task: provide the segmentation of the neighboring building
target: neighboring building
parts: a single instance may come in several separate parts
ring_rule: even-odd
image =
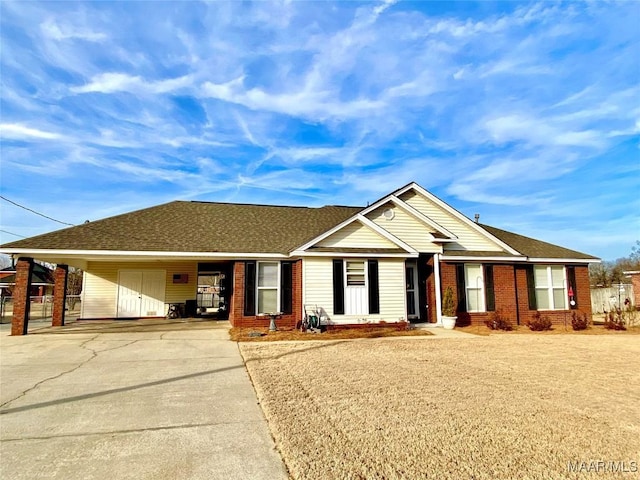
[[[52,295],[54,283],[52,270],[42,265],[35,263],[31,276],[29,295],[35,302],[41,302],[44,296]],[[16,279],[16,268],[13,266],[0,270],[0,288],[2,297],[11,297],[11,291],[15,285]]]
[[[441,293],[450,285],[456,293],[459,325],[481,323],[496,309],[518,324],[525,324],[538,311],[543,311],[556,323],[564,322],[571,308],[591,314],[588,265],[599,258],[474,222],[413,182],[367,207],[328,206],[316,208],[177,201],[3,245],[0,250],[21,258],[25,266],[32,258],[83,269],[84,279],[81,318],[133,318],[165,316],[169,303],[185,303],[190,313],[210,311],[227,318],[235,326],[269,325],[262,313],[282,312],[279,326],[294,326],[302,319],[305,305],[320,311],[323,324],[349,324],[404,321],[441,323]]]
[[[631,278],[631,281],[633,289],[633,298],[630,299],[636,307],[636,308],[640,308],[640,271],[626,271],[622,273]]]

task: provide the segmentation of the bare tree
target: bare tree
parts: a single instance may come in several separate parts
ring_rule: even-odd
[[[70,267],[69,269],[67,281],[67,303],[70,310],[74,310],[75,307],[79,300],[78,295],[80,295],[82,291],[83,273],[81,269]]]

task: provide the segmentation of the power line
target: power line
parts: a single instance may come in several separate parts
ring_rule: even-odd
[[[76,226],[73,224],[69,223],[58,220],[38,212],[34,210],[19,204],[5,197],[0,195],[0,198],[5,201],[25,210],[55,222],[65,225],[72,226]]]
[[[27,237],[17,234],[1,229],[0,228],[0,232],[8,234],[19,237],[23,238],[27,238]]]

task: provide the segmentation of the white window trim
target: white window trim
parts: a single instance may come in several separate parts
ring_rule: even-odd
[[[484,271],[484,267],[482,264],[474,263],[464,263],[465,287],[465,293],[467,312],[470,313],[482,313],[486,312],[485,289]],[[479,286],[475,285],[471,286],[467,284],[467,266],[480,266],[481,279],[480,277],[481,285]],[[478,309],[476,310],[471,310],[469,302],[469,289],[475,290],[480,290],[479,296]]]
[[[560,289],[553,286],[552,268],[560,265],[534,265],[534,272],[536,268],[545,268],[547,275],[547,287],[535,285],[536,299],[538,294],[538,290],[547,289],[548,300],[550,308],[546,309],[536,308],[540,311],[563,311],[568,309],[569,302],[568,298],[567,283],[566,267],[562,265],[563,277],[563,284],[562,286],[564,294],[565,305],[561,308],[557,308],[555,304],[553,293],[555,289]],[[534,276],[534,282],[535,280],[535,274]]]
[[[281,284],[281,262],[267,261],[258,261],[256,267],[256,275],[255,280],[256,288],[255,297],[256,311],[256,315],[266,314],[267,313],[276,313],[281,311],[281,307],[280,303],[281,299],[281,294],[280,290]],[[259,285],[259,278],[260,264],[277,264],[277,275],[275,288],[276,292],[276,312],[260,312],[259,298],[259,290],[274,290],[274,286],[267,286],[269,287]]]

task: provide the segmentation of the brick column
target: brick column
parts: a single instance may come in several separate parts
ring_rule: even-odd
[[[15,285],[13,291],[13,314],[11,331],[11,335],[27,335],[30,307],[30,298],[31,280],[34,262],[32,258],[26,258],[22,257],[17,260],[16,268]]]
[[[57,266],[54,272],[54,292],[52,318],[52,326],[63,326],[65,322],[65,312],[66,296],[68,273],[68,266],[63,264]]]

